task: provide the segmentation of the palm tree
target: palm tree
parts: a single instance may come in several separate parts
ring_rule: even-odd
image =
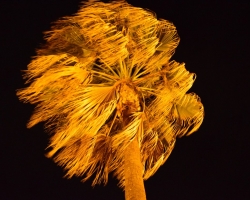
[[[169,60],[180,41],[173,23],[162,19],[158,20],[153,12],[132,6],[124,1],[117,1],[109,3],[104,3],[97,1],[90,1],[84,3],[76,15],[64,18],[54,23],[51,31],[45,33],[46,44],[39,49],[25,72],[24,77],[30,85],[26,88],[18,90],[17,94],[22,101],[37,105],[33,114],[27,126],[29,128],[40,122],[46,121],[45,128],[52,133],[47,155],[66,170],[66,177],[79,176],[85,181],[95,174],[93,185],[102,183],[106,184],[108,180],[108,175],[111,171],[118,178],[120,187],[125,188],[125,196],[127,200],[137,200],[146,199],[143,182],[155,173],[166,160],[172,151],[177,137],[189,135],[198,129],[202,122],[204,114],[204,110],[198,96],[192,93],[187,93],[194,81],[196,75],[187,71],[184,64]]]

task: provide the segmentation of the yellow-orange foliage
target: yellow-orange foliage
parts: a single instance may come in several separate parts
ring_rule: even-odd
[[[102,182],[106,183],[110,172],[114,173],[120,181],[121,186],[124,186],[124,173],[123,165],[124,151],[134,137],[137,135],[141,154],[141,162],[143,166],[143,175],[144,181],[153,175],[166,160],[172,151],[177,137],[191,134],[198,129],[202,122],[204,114],[203,107],[198,96],[192,93],[186,94],[195,80],[195,74],[187,72],[184,63],[179,63],[170,59],[179,41],[175,26],[170,22],[162,19],[158,20],[153,12],[132,6],[124,1],[105,3],[93,1],[83,4],[81,8],[76,15],[64,18],[56,22],[50,31],[46,33],[46,45],[38,51],[25,72],[25,77],[30,85],[26,88],[18,90],[17,94],[22,101],[38,105],[28,124],[29,127],[46,120],[46,127],[52,134],[49,146],[50,152],[46,155],[65,168],[67,172],[66,176],[70,178],[74,175],[83,177],[83,182],[95,173],[94,185]],[[123,127],[125,109],[131,109],[133,114],[127,126]]]

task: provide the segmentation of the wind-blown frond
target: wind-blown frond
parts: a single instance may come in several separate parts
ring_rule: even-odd
[[[66,177],[79,176],[85,181],[95,174],[92,185],[103,183],[107,183],[109,173],[113,172],[118,179],[120,187],[124,187],[124,155],[132,142],[137,140],[140,151],[144,180],[152,176],[167,159],[173,149],[177,137],[189,135],[198,129],[202,122],[204,115],[204,109],[197,95],[193,94],[186,94],[194,82],[196,75],[185,70],[185,64],[170,60],[179,42],[179,38],[175,26],[170,22],[162,19],[158,20],[153,12],[145,9],[134,7],[124,1],[116,1],[108,3],[104,3],[97,1],[90,1],[84,3],[74,16],[66,17],[53,24],[51,31],[45,32],[46,44],[39,49],[24,74],[28,87],[17,91],[20,100],[37,105],[28,125],[29,128],[40,122],[45,121],[45,127],[51,134],[50,142],[47,155],[66,170]]]
[[[176,95],[181,96],[185,94],[191,87],[196,77],[197,76],[193,73],[189,73],[185,68],[185,64],[183,63],[181,64],[174,61],[171,61],[167,67],[166,68],[166,77],[168,81],[168,83],[171,89]]]
[[[24,70],[25,74],[24,73],[24,78],[28,80],[27,81],[26,83],[30,83],[32,81],[36,78],[42,76],[42,74],[46,72],[46,70],[56,67],[59,65],[61,66],[66,65],[74,65],[78,60],[78,58],[64,53],[65,54],[58,55],[54,55],[38,56],[34,57],[34,58],[28,66],[28,70]],[[83,63],[83,65],[86,65],[86,63]]]
[[[117,102],[116,102],[112,86],[111,88],[104,88],[102,87],[98,88],[90,87],[84,89],[75,94],[76,96],[72,95],[73,101],[71,100],[64,109],[64,111],[67,115],[66,119],[68,122],[61,131],[59,127],[59,132],[55,134],[52,138],[51,146],[55,146],[54,151],[55,152],[66,142],[72,137],[80,134],[80,136],[83,134],[90,136],[88,137],[93,137],[105,123],[113,112],[116,107]]]
[[[199,128],[203,120],[204,114],[204,110],[203,106],[200,101],[199,97],[193,93],[191,93],[185,95],[181,98],[176,101],[172,108],[172,117],[176,120],[175,123],[174,128],[176,131],[176,136],[181,137],[185,135],[189,135],[195,131]]]
[[[46,156],[50,157],[54,156],[54,160],[60,165],[64,167],[67,171],[66,176],[71,177],[74,175],[82,176],[87,170],[99,161],[95,158],[99,155],[93,155],[94,148],[96,144],[96,138],[100,137],[98,132],[102,133],[102,127],[105,122],[114,110],[115,108],[115,103],[111,102],[99,115],[90,121],[86,120],[69,119],[72,121],[60,129],[59,129],[51,139],[51,143],[49,147],[53,148]],[[92,162],[94,158],[95,163]]]
[[[174,25],[170,22],[166,20],[160,20],[159,23],[159,29],[158,33],[159,43],[156,49],[157,51],[161,51],[166,52],[171,56],[179,43],[180,40],[178,36],[177,31]]]

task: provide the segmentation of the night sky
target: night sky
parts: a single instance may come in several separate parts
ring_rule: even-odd
[[[145,186],[148,200],[188,200],[194,199],[211,200],[238,199],[250,199],[250,153],[249,106],[250,46],[250,1],[231,1],[219,0],[215,1],[159,0],[128,0],[129,3],[135,6],[149,9],[155,12],[158,18],[163,18],[173,22],[176,27],[181,40],[172,59],[181,62],[186,62],[186,69],[197,74],[197,78],[190,92],[194,92],[200,96],[205,109],[205,116],[204,121],[199,130],[190,136],[178,139],[175,148],[166,163],[157,171],[155,175],[145,182]],[[79,178],[65,179],[63,170],[52,161],[44,156],[49,137],[45,132],[41,123],[30,129],[26,129],[26,124],[34,109],[33,105],[20,103],[15,94],[17,89],[24,87],[21,70],[25,69],[39,45],[43,43],[43,32],[49,30],[52,22],[61,17],[74,14],[79,8],[80,0],[0,0],[0,45],[1,49],[0,70],[1,100],[0,115],[0,199],[5,200],[19,199],[32,200],[48,200],[52,199],[67,200],[109,200],[124,199],[123,191],[117,186],[117,182],[111,175],[107,186],[99,185],[91,188],[91,181],[81,183]]]

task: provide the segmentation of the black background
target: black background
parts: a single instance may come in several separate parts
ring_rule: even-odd
[[[250,1],[231,1],[219,0],[215,1],[159,0],[127,0],[130,4],[154,11],[158,17],[172,21],[175,25],[180,36],[181,40],[173,59],[179,62],[185,62],[187,70],[197,73],[197,78],[190,91],[196,93],[200,96],[205,108],[205,119],[200,129],[190,136],[179,139],[173,152],[165,164],[159,169],[155,175],[145,182],[145,186],[148,200],[203,199],[250,199],[249,128],[249,84],[250,13]],[[117,182],[111,175],[107,186],[100,185],[92,188],[90,180],[82,184],[78,178],[68,179],[63,179],[64,171],[50,160],[44,157],[44,151],[49,141],[41,123],[30,130],[26,128],[26,124],[35,106],[19,102],[15,94],[15,89],[25,87],[20,70],[25,69],[36,49],[43,41],[43,32],[50,29],[51,23],[61,17],[76,13],[79,7],[80,0],[1,0],[0,5],[0,76],[1,93],[0,122],[0,139],[1,145],[0,156],[0,199],[6,200],[17,199],[25,199],[48,200],[52,199],[97,200],[124,199],[123,191],[116,186]]]

